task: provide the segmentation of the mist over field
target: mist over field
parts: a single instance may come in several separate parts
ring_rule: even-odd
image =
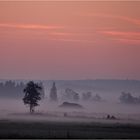
[[[128,80],[74,80],[70,81],[66,80],[62,80],[34,81],[26,81],[22,80],[6,81],[2,80],[0,84],[0,138],[67,138],[65,139],[72,138],[140,138],[139,130],[140,128],[140,99],[139,95],[140,91],[140,81]],[[42,87],[42,89],[40,92],[41,99],[42,100],[38,101],[39,105],[35,107],[33,112],[31,112],[30,107],[24,104],[23,99],[26,94],[22,91],[28,87],[26,86],[30,83],[36,83]],[[30,93],[34,94],[33,92]]]
[[[6,94],[6,97],[2,96],[0,100],[0,119],[10,119],[41,120],[48,121],[52,120],[57,121],[67,120],[68,122],[68,118],[74,121],[78,121],[79,119],[78,118],[84,119],[86,121],[94,121],[98,119],[105,119],[108,114],[110,115],[114,115],[118,120],[121,120],[121,122],[126,121],[136,121],[140,122],[140,112],[139,110],[140,104],[129,104],[121,103],[119,99],[121,92],[129,92],[133,94],[131,95],[138,96],[140,92],[140,81],[118,80],[89,80],[63,81],[60,80],[56,81],[55,80],[57,89],[58,101],[56,102],[51,102],[49,98],[50,98],[50,91],[52,84],[53,81],[42,81],[44,89],[44,94],[45,94],[41,101],[39,101],[40,106],[36,107],[35,111],[37,115],[31,117],[29,114],[29,107],[25,106],[22,100],[24,93],[22,93],[23,88],[21,90],[20,97],[17,92],[17,97],[14,93],[10,92]],[[79,94],[80,99],[76,101],[72,100],[67,100],[62,98],[67,88],[71,89],[75,92]],[[68,102],[76,103],[82,105],[83,109],[67,108],[60,108],[59,106],[66,101],[70,101]],[[83,93],[87,93],[85,92],[91,92],[92,96],[94,96],[97,94],[101,97],[101,101],[97,101],[93,100],[84,101],[82,98]],[[67,117],[65,118],[63,113],[67,113]],[[27,83],[27,80],[22,82]],[[17,84],[20,81],[16,81]],[[12,98],[11,94],[14,94]]]

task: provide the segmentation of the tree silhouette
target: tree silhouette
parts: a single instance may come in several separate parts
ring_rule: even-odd
[[[30,113],[33,113],[34,112],[34,108],[39,105],[38,102],[40,99],[41,101],[41,92],[42,88],[39,84],[35,83],[32,81],[30,81],[30,83],[29,81],[23,91],[25,94],[24,99],[23,97],[23,101],[25,105],[29,105],[30,109]]]
[[[130,93],[122,92],[120,97],[119,98],[122,103],[136,104],[140,104],[140,97],[136,97],[134,96]]]
[[[50,92],[50,97],[51,101],[57,101],[57,89],[55,85],[55,82],[53,82],[53,85]]]
[[[83,93],[83,96],[82,97],[84,101],[90,101],[92,98],[92,93],[90,92],[86,92],[88,93]]]
[[[79,94],[80,93],[78,93],[73,90],[69,88],[66,88],[65,91],[65,95],[64,93],[65,98],[64,96],[65,100],[72,101],[78,101],[80,99]]]

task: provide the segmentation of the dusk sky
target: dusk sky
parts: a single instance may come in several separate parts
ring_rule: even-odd
[[[63,79],[140,79],[140,2],[115,2],[111,1],[105,2],[59,2],[12,2],[0,2],[0,79],[44,79],[48,80]]]

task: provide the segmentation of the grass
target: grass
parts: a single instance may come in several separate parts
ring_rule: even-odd
[[[37,122],[15,121],[0,121],[0,138],[67,138],[65,139],[72,138],[87,138],[85,139],[92,138],[108,138],[106,139],[113,138],[127,138],[129,139],[140,138],[140,127],[139,125],[119,124],[113,124],[93,123],[85,123],[61,122]]]

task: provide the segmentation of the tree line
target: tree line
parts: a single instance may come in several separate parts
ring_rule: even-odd
[[[28,82],[26,86],[23,90],[23,91],[25,94],[23,100],[24,104],[29,106],[30,110],[30,113],[33,113],[35,111],[35,107],[39,105],[38,102],[39,101],[41,100],[41,93],[43,89],[44,88],[37,83],[33,83],[35,82],[31,81],[29,82]],[[71,89],[67,88],[65,91],[65,95],[63,96],[64,98],[62,99],[66,100],[75,101],[75,102],[79,100],[80,98],[79,99],[79,94]],[[58,100],[57,93],[57,89],[54,81],[51,89],[50,92],[50,100],[54,102],[56,102]],[[92,97],[91,92],[88,92],[83,94],[83,100],[87,101],[91,101],[89,100],[92,99]],[[93,97],[94,101],[100,101],[101,99],[102,98],[98,95],[96,95]]]
[[[26,84],[22,82],[18,83],[13,82],[15,81],[7,81],[4,83],[0,83],[0,95],[1,97],[5,97],[5,96],[9,98],[10,97],[18,97],[23,98],[23,100],[24,104],[29,106],[31,114],[33,112],[34,112],[36,106],[39,106],[38,101],[45,97],[45,93],[43,85],[40,81],[40,83],[36,83],[32,81],[30,81]],[[119,98],[120,102],[130,104],[140,104],[140,97],[136,97],[134,96],[130,93],[122,92]],[[62,100],[67,101],[74,101],[76,102],[80,100],[80,98],[79,93],[78,93],[73,90],[69,88],[66,88],[64,93],[62,96]],[[86,92],[81,94],[81,100],[86,101],[102,101],[102,100],[101,96],[97,94],[94,96],[93,97],[91,92]],[[54,81],[50,90],[50,101],[54,101],[54,102],[58,101],[57,89]],[[25,93],[24,98],[23,97],[23,92]]]
[[[10,81],[2,82],[0,84],[0,95],[1,97],[5,97],[10,98],[8,97],[13,98],[21,98],[23,93],[23,89],[25,86],[26,85],[22,82],[18,83],[15,83],[14,81],[8,80]]]

